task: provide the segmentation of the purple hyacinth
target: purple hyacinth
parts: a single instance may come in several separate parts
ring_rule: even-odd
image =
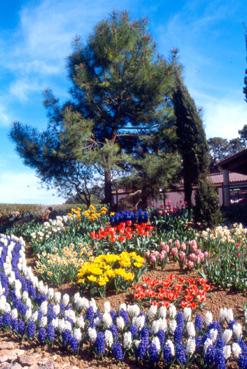
[[[115,342],[118,341],[118,335],[119,337],[117,326],[113,324],[112,325],[110,328],[111,333],[112,331],[113,338]]]
[[[245,354],[240,354],[238,361],[238,363],[239,369],[247,369],[247,355]]]
[[[119,315],[120,316],[124,319],[125,324],[128,325],[129,323],[129,316],[126,310],[122,309],[121,308]]]
[[[63,346],[67,346],[69,343],[71,339],[71,334],[70,330],[67,329],[63,331],[62,334],[62,338]]]
[[[226,364],[223,352],[221,349],[216,349],[215,357],[215,361],[216,367],[218,369],[226,369]]]
[[[198,313],[195,318],[195,328],[197,332],[201,331],[203,327],[203,320],[202,318]]]
[[[151,343],[149,346],[148,350],[149,358],[151,363],[156,363],[159,359],[159,355],[156,347],[155,344]]]
[[[39,328],[38,335],[38,339],[41,344],[43,344],[45,342],[46,338],[46,329],[42,327],[43,328]]]
[[[132,324],[130,327],[130,331],[132,335],[133,338],[137,338],[136,337],[138,333],[138,329],[136,325]]]
[[[47,329],[47,337],[49,341],[49,342],[53,342],[55,339],[55,329],[52,324],[48,324]]]
[[[183,345],[183,344],[179,344],[181,343],[175,345],[176,353],[176,358],[179,364],[183,365],[185,364],[187,360],[185,352]]]
[[[120,343],[114,343],[112,346],[112,351],[113,355],[117,360],[122,361],[124,358],[124,354],[123,349]]]
[[[163,352],[164,363],[169,365],[172,361],[173,359],[171,351],[171,349],[168,345],[164,345]]]
[[[99,333],[98,331],[97,337],[95,343],[96,352],[101,355],[102,354],[104,354],[105,350],[105,338],[104,333],[100,331]]]
[[[18,334],[22,336],[24,335],[25,329],[25,324],[23,320],[21,319],[19,319],[18,322]]]
[[[79,348],[79,344],[77,340],[73,337],[72,336],[69,343],[71,348],[74,353],[78,352]]]
[[[94,318],[94,311],[92,306],[90,306],[87,310],[86,314],[86,318],[90,323],[93,322]]]
[[[10,327],[11,325],[11,317],[10,313],[5,313],[3,316],[3,325],[6,327]]]
[[[215,361],[216,351],[214,347],[215,346],[210,345],[207,349],[205,356],[205,361],[208,366],[213,366],[211,365],[215,364]]]
[[[16,332],[17,334],[18,330],[18,320],[16,319],[12,319],[11,322],[11,326],[12,330]]]
[[[197,336],[195,340],[196,340],[196,352],[200,352],[202,350],[203,344],[203,337],[201,336]]]
[[[165,332],[163,330],[159,330],[157,334],[158,339],[159,338],[161,346],[162,347],[164,346],[165,340],[166,339]]]
[[[28,338],[32,339],[35,335],[36,330],[36,326],[34,322],[33,321],[29,321],[27,325],[27,334]]]

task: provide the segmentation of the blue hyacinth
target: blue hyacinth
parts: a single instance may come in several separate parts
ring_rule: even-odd
[[[27,325],[27,334],[28,338],[32,339],[35,335],[36,331],[36,325],[33,321],[29,321]]]
[[[50,342],[53,342],[55,339],[55,329],[52,324],[48,324],[47,329],[47,337]]]
[[[172,361],[173,359],[170,347],[167,345],[165,345],[163,349],[163,353],[164,363],[169,365]]]
[[[95,344],[96,352],[99,354],[104,354],[105,350],[105,338],[104,333],[100,331],[101,332],[98,332]]]
[[[176,353],[176,358],[179,364],[183,365],[185,364],[187,360],[185,352],[183,345],[184,344],[179,343],[175,345]]]
[[[112,351],[113,355],[117,360],[122,361],[124,358],[124,354],[123,349],[120,343],[114,343],[112,346]]]
[[[73,337],[72,336],[69,343],[71,348],[74,353],[78,352],[79,348],[79,344],[77,340]]]
[[[38,339],[41,344],[43,344],[45,342],[46,338],[46,329],[42,327],[42,328],[39,329],[38,334]]]
[[[202,318],[198,313],[195,317],[195,328],[197,332],[201,331],[203,327],[203,320]]]

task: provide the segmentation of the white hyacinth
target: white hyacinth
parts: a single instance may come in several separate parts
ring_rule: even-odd
[[[121,309],[127,311],[127,307],[126,303],[121,303],[119,306],[119,312]]]
[[[62,302],[65,306],[65,307],[69,304],[70,298],[68,294],[64,294],[62,298]]]
[[[111,311],[111,305],[109,301],[105,301],[104,304],[104,310],[107,314],[108,313]]]
[[[216,329],[210,329],[209,333],[210,335],[210,337],[213,343],[217,340],[218,334],[218,330]]]
[[[238,339],[242,337],[242,327],[240,323],[235,323],[233,326],[233,331],[235,335]]]
[[[84,329],[85,325],[85,322],[83,316],[79,316],[76,320],[76,324],[77,324],[79,328]]]
[[[11,315],[12,319],[17,319],[18,317],[18,313],[17,309],[13,309],[11,312]]]
[[[41,311],[43,315],[47,315],[48,307],[48,302],[46,301],[44,301],[41,303],[40,310]]]
[[[233,334],[232,330],[230,329],[225,329],[222,335],[223,340],[225,345],[227,345],[231,339]]]
[[[177,327],[177,322],[174,318],[173,320],[170,320],[169,323],[169,330],[170,330],[173,335]]]
[[[57,304],[53,306],[53,310],[56,315],[59,315],[60,311],[60,306],[61,305]]]
[[[47,318],[46,316],[43,316],[40,321],[39,324],[40,327],[46,327],[47,325],[47,321],[48,323]]]
[[[169,309],[169,314],[170,318],[174,319],[176,315],[177,311],[175,306],[174,304],[170,304]]]
[[[103,322],[106,327],[106,328],[110,328],[111,327],[113,322],[112,323],[112,318],[110,314],[108,313],[104,313],[102,318]]]
[[[156,336],[152,339],[152,344],[154,344],[158,353],[160,353],[161,349],[161,346],[159,338]]]
[[[110,349],[112,345],[114,340],[113,341],[113,336],[111,331],[110,330],[106,330],[105,333],[105,340],[106,344]]]
[[[223,347],[224,358],[227,360],[231,357],[231,346],[229,345],[227,345]]]
[[[153,320],[157,313],[157,306],[155,305],[151,305],[147,313],[147,315],[149,319],[149,320]]]
[[[186,348],[186,352],[189,356],[193,355],[194,351],[195,353],[196,345],[195,338],[193,337],[189,337],[187,341]]]
[[[184,317],[186,321],[190,321],[191,319],[192,313],[192,309],[189,307],[185,307],[183,311]]]
[[[175,356],[175,348],[173,343],[169,338],[166,342],[166,345],[170,348],[171,352],[171,355],[174,356]]]
[[[205,315],[205,321],[206,325],[208,325],[212,323],[213,319],[213,315],[211,311],[207,311]]]
[[[209,338],[208,337],[204,343],[204,353],[206,353],[209,346],[213,345],[213,341]]]
[[[160,329],[160,320],[154,320],[152,323],[152,328],[151,328],[153,333],[156,334],[157,334]]]
[[[126,332],[124,333],[123,342],[123,347],[126,349],[130,349],[132,345],[132,336],[131,332]]]
[[[125,322],[122,316],[120,316],[116,318],[116,324],[118,329],[122,331],[123,330],[125,326]]]
[[[234,357],[238,359],[240,354],[241,354],[242,351],[240,345],[238,343],[234,342],[232,345],[232,352]]]
[[[88,330],[88,334],[91,342],[94,343],[96,340],[97,336],[97,332],[95,328],[93,328],[89,327]]]
[[[193,322],[187,322],[186,326],[187,332],[189,337],[195,337],[196,335],[195,327]]]
[[[161,318],[166,318],[167,314],[167,308],[165,306],[161,306],[159,309],[159,314]]]
[[[145,316],[143,315],[139,315],[141,316],[135,317],[133,319],[133,325],[134,323],[137,327],[139,331],[140,330],[144,327],[145,321]]]
[[[130,317],[134,317],[139,315],[140,313],[140,307],[138,305],[134,304],[135,305],[128,305],[127,307],[127,311],[130,316]]]
[[[79,342],[81,342],[82,338],[82,333],[80,328],[74,328],[73,333],[74,338]]]
[[[60,304],[61,298],[61,292],[57,291],[54,293],[54,300],[56,304]]]

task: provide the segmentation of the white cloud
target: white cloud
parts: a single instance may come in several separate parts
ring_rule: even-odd
[[[34,204],[59,204],[64,202],[64,199],[56,195],[54,191],[50,191],[44,188],[41,188],[40,183],[38,179],[32,172],[26,171],[21,172],[17,173],[13,170],[14,171],[5,171],[4,173],[0,173],[0,203],[11,203]]]
[[[1,101],[0,104],[0,126],[5,126],[9,125],[9,122],[10,124],[12,118],[11,117],[9,113],[7,111],[5,104],[4,105]]]
[[[222,137],[230,139],[234,138],[238,136],[238,130],[242,129],[245,124],[247,124],[247,111],[246,104],[243,99],[242,95],[233,93],[233,95],[231,96],[214,97],[210,95],[204,94],[196,90],[191,90],[191,94],[195,100],[198,107],[202,107],[203,114],[202,115],[205,127],[207,133],[207,137]]]
[[[9,40],[0,40],[0,44],[4,44],[5,55],[0,56],[0,65],[5,68],[10,70],[16,76],[10,87],[9,91],[11,95],[23,102],[35,91],[41,91],[44,87],[50,86],[50,81],[52,77],[65,74],[66,60],[72,49],[72,42],[76,35],[81,35],[84,41],[92,31],[96,23],[110,14],[113,9],[124,9],[131,0],[123,0],[120,5],[117,0],[108,0],[110,1],[98,0],[93,1],[87,0],[62,0],[58,1],[50,0],[41,0],[43,1],[30,3],[21,10],[19,26]]]

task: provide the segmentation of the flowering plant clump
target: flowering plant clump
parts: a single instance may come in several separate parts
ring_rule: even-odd
[[[105,301],[103,311],[100,311],[94,299],[89,300],[77,293],[72,298],[66,294],[62,294],[47,286],[34,275],[31,268],[27,266],[25,255],[25,245],[24,241],[13,236],[0,235],[0,329],[11,332],[14,336],[44,345],[55,346],[76,354],[80,354],[84,348],[91,350],[97,355],[110,355],[118,360],[131,359],[135,358],[137,362],[151,364],[158,363],[169,368],[176,366],[186,368],[195,365],[199,368],[214,368],[225,369],[228,363],[235,361],[239,369],[247,369],[247,346],[246,341],[247,333],[245,327],[235,320],[231,309],[223,308],[220,312],[219,321],[215,320],[211,312],[207,312],[202,316],[198,314],[194,317],[190,308],[179,311],[171,304],[168,309],[164,307],[151,306],[146,312],[141,310],[138,305],[131,305],[121,304],[117,310],[113,310],[109,302]],[[247,312],[244,319],[247,320]]]
[[[94,231],[90,233],[91,238],[94,240],[100,240],[107,239],[107,241],[115,243],[116,241],[121,242],[121,243],[126,241],[127,240],[131,240],[134,236],[149,237],[154,227],[147,223],[135,224],[133,224],[131,220],[127,220],[129,221],[119,223],[117,226],[108,226],[104,228],[102,227],[96,232]]]
[[[72,244],[68,247],[64,247],[60,249],[55,248],[52,253],[43,252],[37,255],[38,259],[36,263],[35,270],[42,278],[44,280],[58,286],[64,283],[69,282],[75,281],[78,270],[81,265],[81,260],[83,257],[87,259],[92,255],[92,250],[89,249],[81,244],[76,245]]]
[[[185,243],[178,240],[174,241],[170,240],[166,243],[161,241],[159,250],[147,251],[145,254],[148,263],[152,266],[159,266],[164,267],[168,260],[178,261],[181,269],[193,269],[200,266],[205,262],[208,257],[208,252],[206,251],[204,252],[200,249],[196,240],[192,240]]]
[[[145,259],[133,252],[123,252],[120,254],[110,254],[100,255],[89,261],[84,263],[79,270],[77,277],[78,277],[78,283],[88,290],[92,293],[98,293],[101,295],[105,295],[106,289],[111,290],[120,291],[130,285],[133,281],[138,279],[144,267]]]
[[[133,287],[134,294],[133,292],[134,299],[141,303],[168,307],[170,304],[174,304],[175,306],[184,308],[189,307],[193,309],[200,307],[206,298],[206,293],[209,291],[210,287],[204,278],[198,278],[177,276],[173,274],[169,274],[165,279],[155,279],[148,277],[144,277],[141,283],[137,284]]]
[[[247,291],[247,245],[242,242],[238,242],[234,243],[228,242],[230,243],[224,243],[219,245],[218,251],[208,259],[204,267],[204,272],[205,274],[212,284],[226,288],[230,288],[236,290]]]
[[[148,213],[147,211],[143,211],[140,209],[137,211],[123,211],[115,213],[112,216],[110,213],[110,221],[111,225],[115,226],[119,224],[120,223],[130,221],[133,223],[137,223],[138,224],[143,223],[147,223],[149,219]]]
[[[225,243],[230,243],[235,244],[236,242],[240,242],[246,245],[247,247],[247,228],[244,228],[242,224],[240,223],[240,224],[234,223],[231,229],[226,226],[220,226],[216,227],[213,229],[209,229],[209,228],[203,231],[197,235],[198,239],[202,242],[205,247],[210,250],[213,249],[213,251],[217,252],[218,246]]]
[[[49,238],[51,236],[57,233],[65,231],[65,227],[68,222],[69,218],[68,216],[57,216],[55,220],[51,219],[48,221],[44,222],[40,230],[36,231],[31,234],[31,240],[37,242],[39,242]]]
[[[82,219],[82,215],[84,217],[91,222],[93,222],[103,216],[107,214],[108,209],[105,207],[101,207],[101,208],[97,210],[96,206],[91,204],[87,210],[83,211],[82,210],[81,208],[72,208],[70,213],[68,215],[70,218],[80,220]]]

